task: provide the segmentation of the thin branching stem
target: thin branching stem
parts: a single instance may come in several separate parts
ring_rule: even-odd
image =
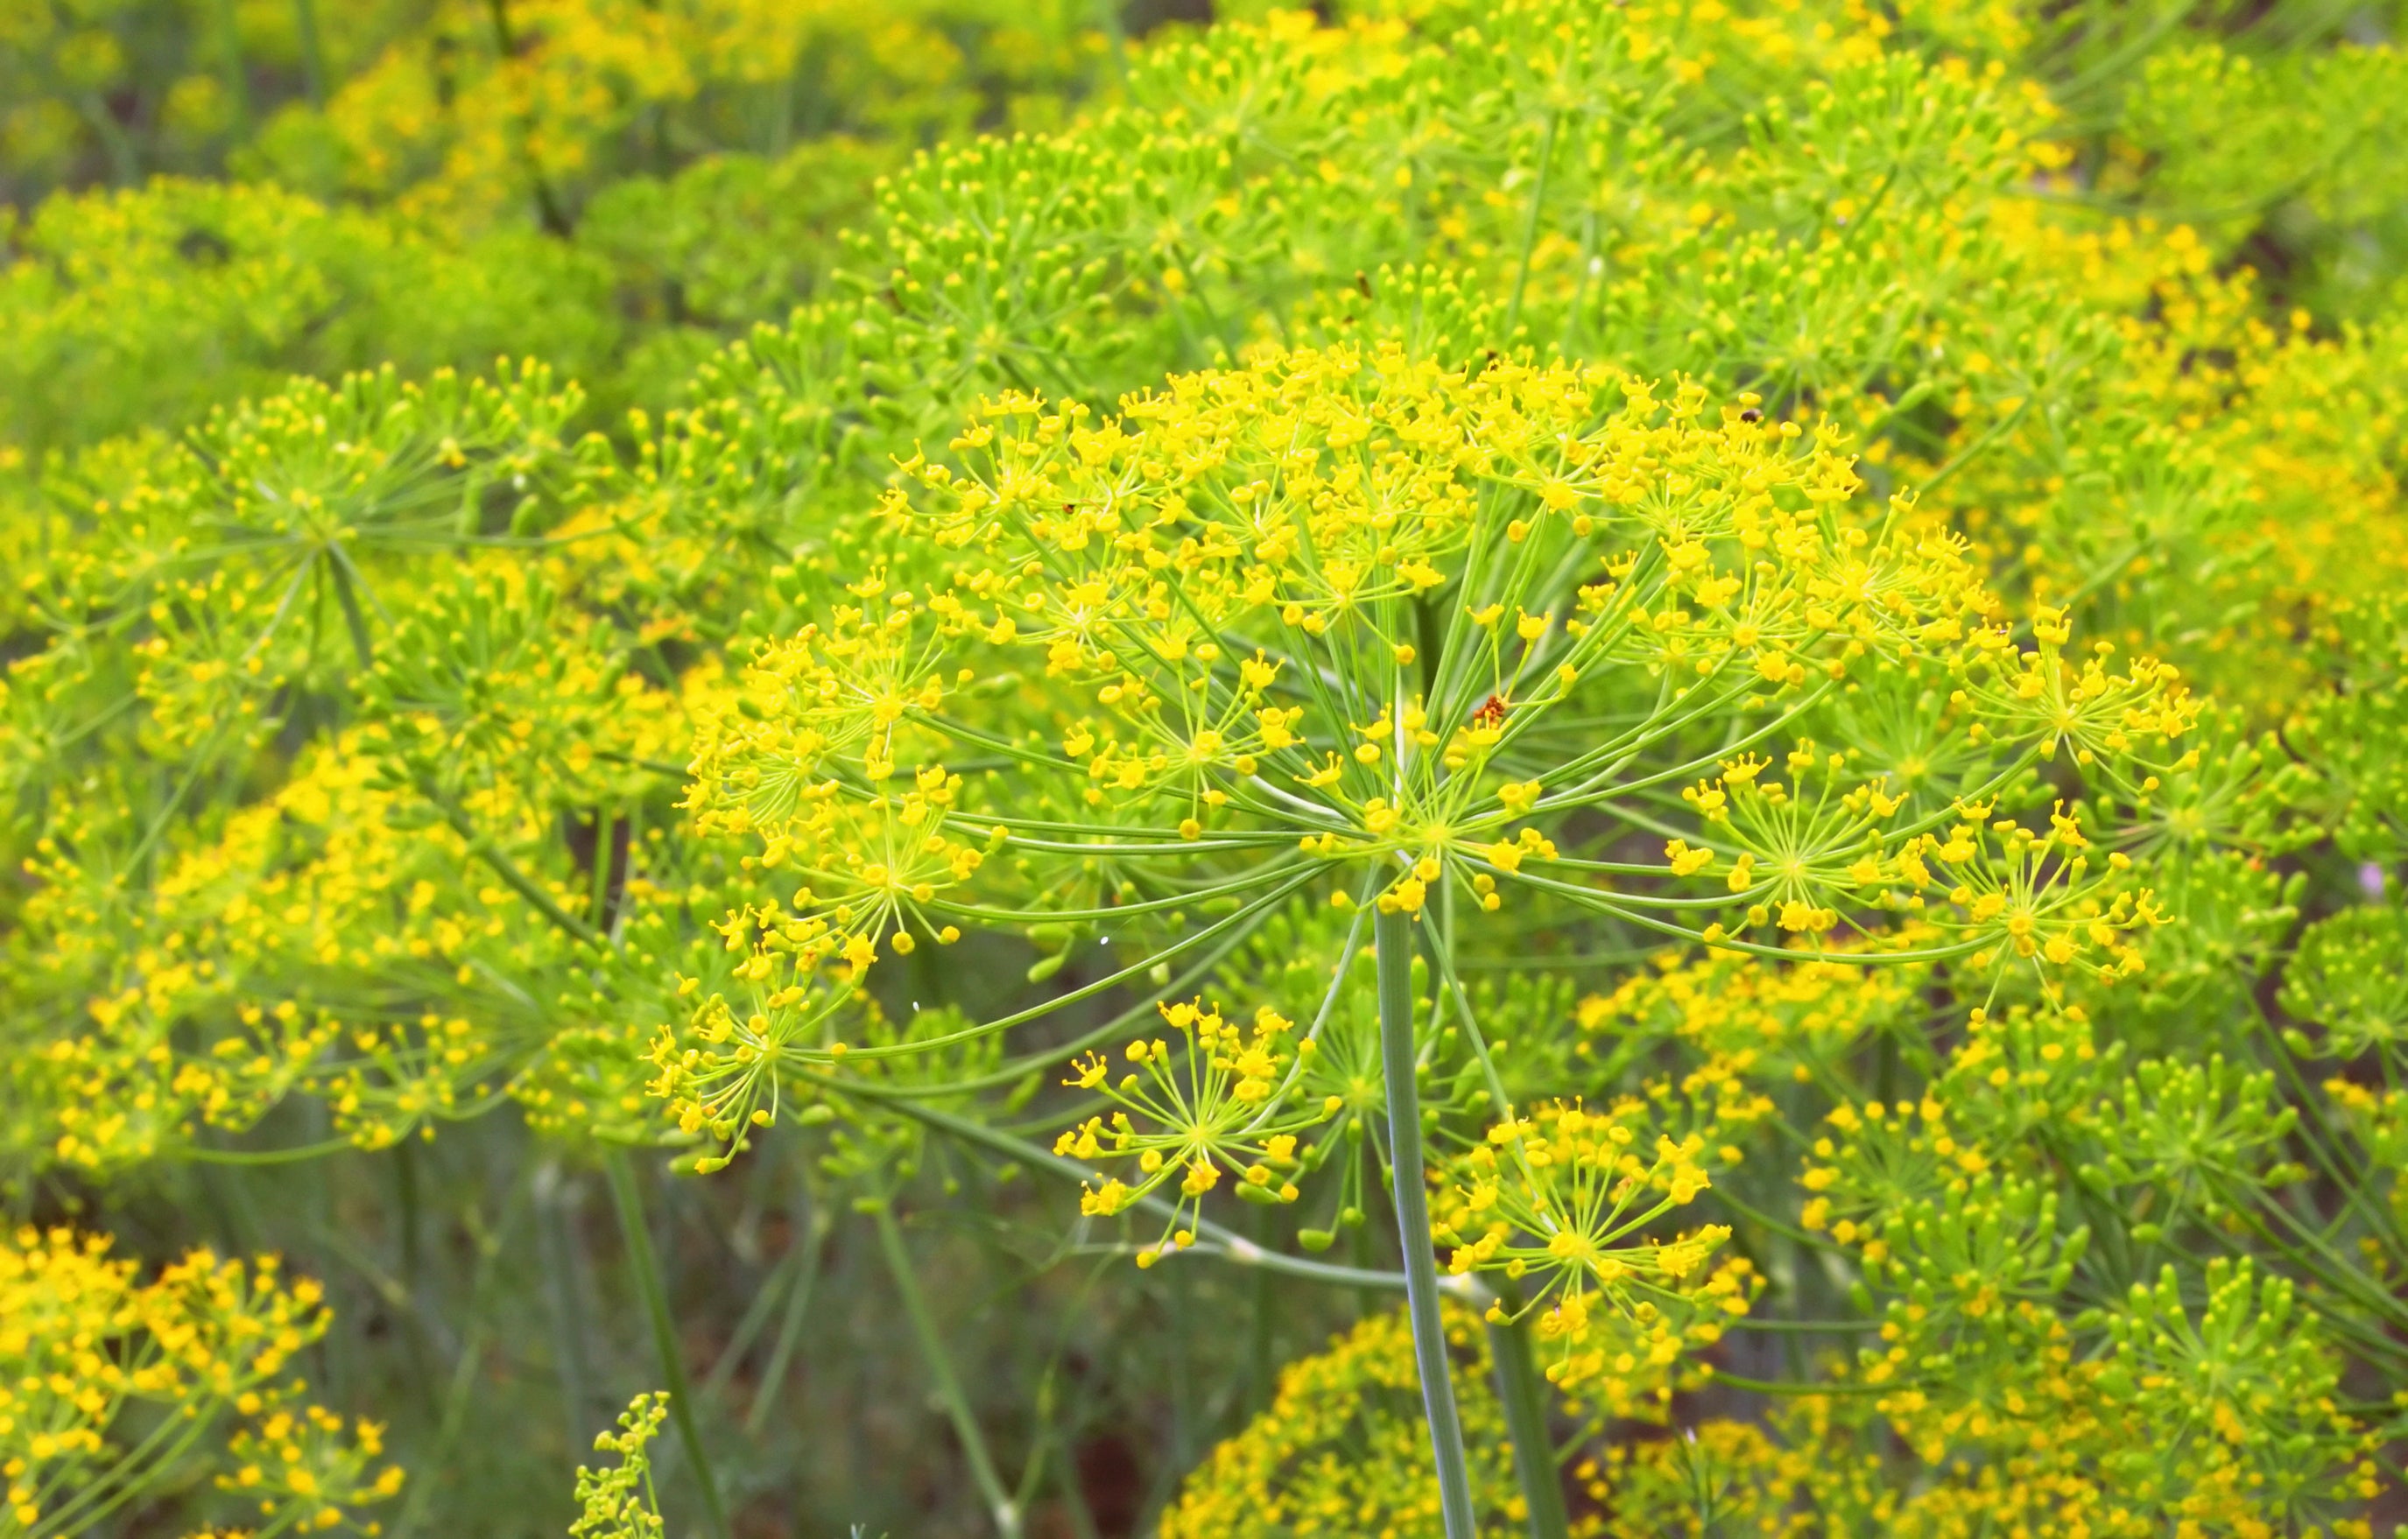
[[[670,1415],[698,1486],[711,1539],[731,1539],[731,1531],[720,1490],[695,1418],[692,1394],[635,1172],[624,1151],[613,1151],[606,1160],[606,1169],[624,1238],[630,1271],[642,1297],[668,1394]]]

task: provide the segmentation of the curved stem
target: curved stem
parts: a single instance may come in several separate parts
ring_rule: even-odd
[[[422,780],[420,790],[467,846],[470,853],[487,865],[489,869],[565,934],[600,949],[608,949],[607,938],[581,919],[567,912],[551,893],[479,829],[467,813],[428,781]]]
[[[1411,963],[1413,950],[1412,919],[1404,913],[1382,913],[1374,926],[1380,1029],[1391,1148],[1392,1181],[1417,1365],[1439,1476],[1446,1539],[1476,1539],[1477,1532],[1459,1418],[1452,1384],[1427,1208],[1421,1120],[1415,1079],[1416,1058]]]
[[[731,1539],[731,1531],[714,1473],[709,1461],[695,1417],[693,1400],[635,1175],[625,1152],[614,1150],[605,1160],[609,1181],[625,1240],[630,1267],[645,1304],[669,1397],[670,1415],[703,1499],[709,1533],[715,1539]]]
[[[832,1092],[876,1103],[888,1110],[1016,1161],[1031,1170],[1082,1186],[1093,1175],[1089,1168],[1038,1145],[977,1121],[904,1099],[898,1088],[872,1087],[855,1079],[808,1074],[801,1076]],[[1182,1217],[1198,1235],[1197,1244],[1160,1253],[1164,1261],[1191,1256],[1219,1258],[1236,1264],[1332,1286],[1391,1290],[1405,1287],[1403,1274],[1324,1262],[1268,1248],[1198,1213]],[[1474,1307],[1484,1307],[1494,1297],[1475,1275],[1441,1278],[1440,1290]],[[1169,1219],[1181,1211],[1161,1197],[1149,1195],[1139,1199],[1136,1207]]]
[[[916,1335],[924,1361],[968,1461],[974,1479],[986,1501],[1002,1539],[1018,1539],[1023,1530],[1019,1505],[1003,1484],[919,1285],[910,1257],[888,1200],[867,1203],[876,1226],[882,1248],[895,1288]]]

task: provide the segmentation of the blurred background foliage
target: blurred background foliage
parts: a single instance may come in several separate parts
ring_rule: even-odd
[[[1115,45],[1088,0],[679,4],[322,4],[318,0],[200,0],[194,4],[12,5],[0,57],[0,196],[7,204],[7,437],[36,453],[177,420],[297,372],[329,375],[390,363],[414,375],[443,364],[480,369],[499,353],[540,356],[584,380],[603,404],[666,395],[702,352],[810,295],[877,177],[914,150],[972,132],[1050,127],[1088,93]]]
[[[7,677],[0,1190],[14,1217],[108,1231],[126,1257],[277,1253],[323,1285],[334,1322],[305,1352],[318,1401],[378,1419],[411,1480],[375,1515],[387,1534],[560,1532],[573,1515],[569,1475],[630,1393],[661,1383],[660,1303],[738,1533],[989,1532],[869,1207],[891,1213],[974,1414],[1038,1534],[1150,1532],[1211,1451],[1274,1403],[1280,1369],[1354,1328],[1340,1364],[1371,1359],[1389,1302],[1203,1263],[1137,1273],[1020,1160],[904,1117],[808,1116],[709,1182],[619,1152],[660,1133],[638,1053],[676,1011],[673,973],[724,974],[714,922],[747,881],[733,857],[679,832],[691,705],[852,576],[891,463],[1001,388],[1114,394],[1258,342],[1387,331],[1450,356],[1516,347],[1696,378],[1858,434],[1874,486],[1918,485],[2017,601],[2065,604],[2090,634],[2170,656],[2223,703],[2209,762],[2161,810],[2162,888],[2186,894],[2139,1002],[2086,1002],[2137,1054],[2247,1056],[2262,1033],[2351,1019],[2386,1073],[2407,1026],[2365,915],[2394,914],[2403,837],[2397,592],[2408,548],[2398,487],[2408,445],[2408,72],[2397,4],[1783,0],[1593,7],[1369,0],[1318,8],[1028,0],[6,0],[0,25],[0,625]],[[2380,1426],[2399,1350],[2397,1187],[2367,1176],[2381,1208],[2308,1275],[2367,1307],[2350,1391]],[[1091,934],[957,952],[884,1002],[897,1022],[1104,975]],[[2281,1090],[2336,1132],[2315,1158],[2388,1170],[2403,1111],[2379,1080]],[[1578,991],[1631,1013],[1635,949],[1566,957],[1554,993],[1512,1006],[1562,1018]],[[180,1532],[218,1510],[198,1475],[136,1510],[124,1532]],[[1050,1143],[1032,1079],[954,1115]],[[656,1452],[678,1528],[700,1511],[691,1471],[670,1441]],[[1731,1360],[1763,1378],[1800,1371],[1787,1343],[1751,1337]],[[1268,939],[1232,966],[1309,996]],[[1783,1286],[1838,1310],[1842,1283],[1776,1269]],[[627,1212],[648,1229],[656,1279],[627,1264]],[[1884,1087],[1906,1071],[1874,1031],[1861,1056]],[[1774,1181],[1752,1199],[1796,1218],[1799,1194]],[[1545,990],[1498,962],[1498,992]]]

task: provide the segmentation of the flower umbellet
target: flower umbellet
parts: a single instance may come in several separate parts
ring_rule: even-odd
[[[1054,1152],[1085,1161],[1135,1155],[1139,1177],[1132,1185],[1111,1179],[1083,1198],[1082,1212],[1107,1218],[1174,1180],[1180,1200],[1172,1216],[1196,1205],[1223,1180],[1222,1162],[1251,1156],[1236,1173],[1239,1194],[1255,1201],[1294,1202],[1298,1134],[1325,1120],[1336,1107],[1282,1109],[1275,1102],[1293,1063],[1315,1050],[1312,1039],[1291,1043],[1295,1025],[1266,1005],[1247,1028],[1225,1020],[1217,1008],[1183,1002],[1161,1005],[1161,1016],[1181,1041],[1178,1049],[1162,1037],[1131,1041],[1125,1053],[1131,1071],[1122,1074],[1098,1051],[1073,1062],[1068,1086],[1102,1090],[1124,1108],[1062,1133]],[[1175,1229],[1167,1243],[1192,1244],[1193,1227]],[[1140,1264],[1150,1264],[1158,1248],[1140,1253]]]
[[[1437,1211],[1434,1237],[1454,1244],[1448,1269],[1458,1276],[1486,1267],[1510,1278],[1528,1280],[1541,1339],[1560,1347],[1547,1376],[1567,1389],[1596,1378],[1609,1367],[1627,1376],[1638,1361],[1665,1368],[1685,1350],[1713,1343],[1724,1318],[1747,1312],[1749,1263],[1742,1260],[1717,1264],[1715,1253],[1731,1234],[1727,1226],[1702,1225],[1666,1237],[1658,1223],[1709,1189],[1703,1139],[1694,1133],[1678,1141],[1652,1128],[1645,1104],[1635,1098],[1606,1108],[1553,1103],[1488,1128],[1485,1140],[1446,1167],[1459,1183]],[[1620,1327],[1611,1347],[1591,1340],[1597,1315]],[[1507,1318],[1502,1304],[1490,1304],[1492,1321]]]

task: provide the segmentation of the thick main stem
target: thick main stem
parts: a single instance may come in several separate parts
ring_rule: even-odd
[[[1446,1539],[1475,1539],[1476,1527],[1460,1425],[1452,1382],[1427,1208],[1422,1128],[1415,1076],[1416,1062],[1411,964],[1413,949],[1412,919],[1407,913],[1379,913],[1374,927],[1379,1015],[1394,1193],[1416,1360],[1439,1477]]]
[[[972,1476],[988,1503],[1002,1539],[1019,1539],[1023,1528],[1018,1503],[1005,1489],[919,1285],[916,1273],[890,1204],[882,1200],[868,1204],[893,1282],[913,1330],[925,1362],[971,1467]]]
[[[1488,1333],[1518,1478],[1527,1504],[1530,1539],[1568,1539],[1569,1517],[1548,1421],[1544,1382],[1535,1363],[1526,1322],[1497,1319],[1493,1316]],[[1499,1302],[1507,1311],[1518,1311],[1519,1296],[1509,1288]]]
[[[624,1233],[630,1266],[646,1307],[669,1398],[670,1416],[704,1501],[708,1531],[713,1539],[730,1539],[731,1532],[724,1503],[696,1423],[690,1388],[634,1170],[625,1153],[613,1150],[606,1160],[608,1177]]]

